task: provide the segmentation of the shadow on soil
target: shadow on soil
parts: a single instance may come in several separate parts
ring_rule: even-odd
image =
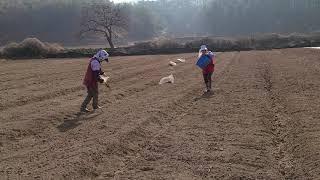
[[[57,129],[61,132],[66,132],[77,127],[82,124],[82,121],[84,121],[92,119],[102,114],[103,113],[99,112],[93,111],[94,112],[87,113],[83,113],[79,112],[71,116],[67,116],[64,118],[64,122],[58,126],[57,125]]]
[[[207,92],[203,93],[200,97],[197,97],[193,100],[196,101],[203,99],[210,99],[212,96],[213,98],[214,92],[210,91],[212,92]]]

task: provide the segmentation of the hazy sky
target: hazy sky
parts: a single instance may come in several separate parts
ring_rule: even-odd
[[[112,0],[117,3],[124,2],[134,2],[138,0]]]

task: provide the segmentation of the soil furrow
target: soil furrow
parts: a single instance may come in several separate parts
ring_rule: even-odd
[[[100,87],[100,101],[103,106],[102,110],[87,114],[78,113],[85,92],[80,82],[87,65],[87,59],[76,60],[38,61],[33,60],[4,62],[0,74],[2,84],[0,100],[0,179],[98,179],[317,179],[320,175],[319,163],[320,155],[318,151],[320,147],[320,95],[318,91],[320,87],[319,50],[293,49],[284,50],[232,52],[218,54],[214,82],[214,93],[203,95],[202,91],[204,87],[201,72],[194,64],[197,53],[173,55],[116,57],[104,67],[108,75],[112,78],[110,82],[111,88]],[[176,79],[174,84],[158,85],[159,79],[172,73]],[[188,61],[169,68],[168,62],[182,57]],[[65,76],[72,71],[75,76]],[[40,67],[47,67],[47,71],[42,71]],[[47,81],[51,83],[42,84]]]

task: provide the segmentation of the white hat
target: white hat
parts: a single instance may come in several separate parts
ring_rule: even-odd
[[[102,50],[98,51],[94,56],[96,58],[100,61],[106,60],[109,56],[110,55],[106,52],[108,51]]]
[[[201,51],[207,50],[206,51],[208,50],[206,46],[207,45],[201,45],[200,50]]]

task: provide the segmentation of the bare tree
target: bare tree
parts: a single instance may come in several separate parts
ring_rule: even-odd
[[[124,37],[122,36],[127,32],[128,22],[128,17],[126,12],[121,6],[109,1],[99,2],[101,3],[90,4],[83,8],[82,15],[81,26],[82,28],[80,32],[81,36],[89,32],[98,34],[104,36],[113,50],[114,47],[114,41],[113,43],[114,38]]]

